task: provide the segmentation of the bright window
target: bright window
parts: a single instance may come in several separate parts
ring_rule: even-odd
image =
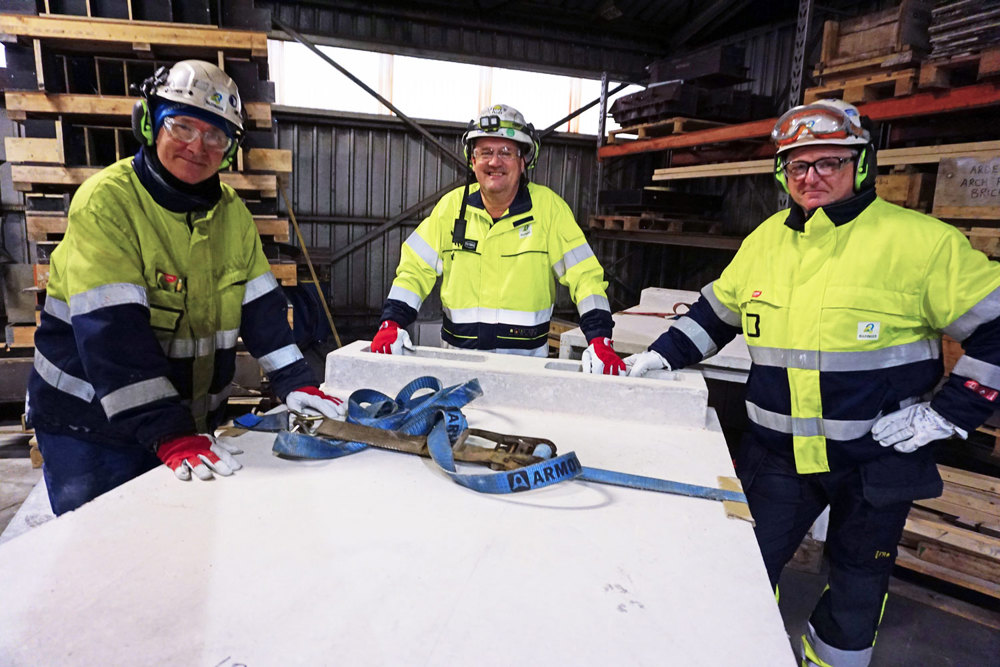
[[[340,48],[320,46],[321,51],[388,100],[410,118],[465,122],[476,117],[481,109],[495,103],[505,103],[518,109],[539,131],[600,96],[600,82],[596,80]],[[271,78],[275,81],[276,102],[283,105],[375,114],[391,113],[373,97],[303,45],[296,42],[268,40]],[[561,125],[557,130],[597,135],[599,110],[596,105],[574,119]],[[608,116],[606,130],[618,129],[618,125]],[[640,86],[629,86],[620,95],[642,90]],[[609,82],[609,90],[618,84]]]

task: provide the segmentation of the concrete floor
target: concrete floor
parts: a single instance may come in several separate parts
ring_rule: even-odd
[[[905,571],[897,568],[898,579],[895,576],[873,656],[872,667],[937,667],[1000,667],[1000,601],[985,598],[971,599],[960,590],[947,591],[966,602],[958,601],[941,592],[936,582],[918,581]],[[815,574],[788,567],[782,575],[780,610],[795,651],[799,653],[799,637],[803,634],[808,617],[825,584],[824,571]],[[41,469],[32,468],[29,458],[0,450],[0,534],[28,495],[41,478]],[[911,598],[930,600],[934,598],[997,624],[992,627],[918,601]]]

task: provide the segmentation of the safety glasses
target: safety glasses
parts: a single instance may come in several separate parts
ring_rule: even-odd
[[[203,131],[185,123],[173,115],[164,119],[163,125],[172,138],[182,143],[193,143],[200,137],[204,146],[209,149],[217,151],[226,151],[232,144],[232,139],[220,130],[214,128]]]
[[[772,141],[780,148],[795,142],[806,132],[817,139],[846,139],[852,137],[864,138],[863,129],[854,124],[846,114],[835,109],[821,105],[803,105],[791,109],[779,118],[771,134]]]

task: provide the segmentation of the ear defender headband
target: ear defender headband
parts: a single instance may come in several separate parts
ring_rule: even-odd
[[[156,103],[155,91],[167,81],[169,69],[164,66],[157,69],[153,76],[146,79],[137,87],[133,83],[132,90],[139,92],[141,99],[137,100],[133,106],[131,114],[131,124],[133,135],[142,146],[151,147],[155,144],[153,112],[150,108],[150,102]],[[231,166],[235,159],[246,133],[233,126],[232,144],[225,153],[219,167],[220,171]],[[240,108],[240,114],[245,126],[247,118],[245,109]]]

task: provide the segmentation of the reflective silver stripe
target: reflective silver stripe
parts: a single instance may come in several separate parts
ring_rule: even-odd
[[[70,307],[67,303],[52,296],[46,296],[44,308],[45,312],[62,321],[68,324],[71,323]]]
[[[73,296],[69,300],[71,315],[76,316],[84,315],[97,309],[126,304],[137,304],[148,308],[148,300],[146,290],[142,287],[129,283],[114,283],[100,286]]]
[[[610,305],[609,301],[605,296],[597,295],[591,295],[581,300],[577,305],[578,314],[581,316],[593,310],[604,310],[610,312]]]
[[[242,303],[244,306],[271,291],[278,288],[278,283],[272,272],[269,271],[247,282],[245,286],[245,291]]]
[[[747,413],[750,420],[760,426],[779,432],[797,436],[823,436],[836,440],[851,440],[865,436],[880,416],[869,420],[840,420],[820,418],[798,418],[764,409],[749,401],[746,401]]]
[[[742,326],[741,315],[739,312],[735,312],[726,307],[717,297],[714,292],[714,281],[701,289],[701,294],[707,301],[718,318],[728,325],[739,328]]]
[[[50,361],[36,348],[33,363],[34,369],[45,382],[63,392],[74,396],[89,403],[93,398],[95,393],[94,387],[84,380],[63,371]]]
[[[221,392],[214,394],[209,394],[208,398],[209,402],[209,410],[212,411],[217,410],[228,398],[232,391],[232,385],[227,385]]]
[[[294,344],[290,344],[265,355],[257,360],[263,370],[269,373],[285,367],[304,357],[298,347]]]
[[[177,397],[178,394],[172,383],[166,377],[160,376],[128,385],[109,393],[100,400],[106,414],[109,418],[123,411],[150,403],[165,398]]]
[[[189,358],[210,356],[214,355],[216,351],[234,348],[238,337],[238,329],[218,331],[213,338],[206,337],[197,339],[167,339],[160,341],[166,355],[171,358]]]
[[[561,278],[569,270],[574,266],[587,259],[594,256],[593,251],[585,241],[583,244],[569,250],[554,264],[553,269],[557,276]]]
[[[755,346],[748,346],[752,361],[758,365],[811,370],[818,370],[823,372],[860,371],[873,370],[904,365],[921,361],[936,359],[941,356],[940,340],[927,339],[875,350],[834,352],[832,351],[796,350]]]
[[[484,350],[461,348],[450,344],[445,341],[441,341],[442,348],[449,349],[464,350],[469,352],[484,353],[507,354],[521,356],[528,356],[548,358],[548,344],[546,343],[539,347],[534,349],[498,349]]]
[[[685,316],[675,321],[671,328],[676,329],[686,335],[702,354],[703,359],[713,355],[719,350],[714,342],[706,331],[693,319]]]
[[[839,667],[869,667],[873,650],[873,646],[857,650],[845,650],[836,648],[824,642],[818,636],[810,621],[802,642],[807,642],[814,652],[815,656],[827,664]]]
[[[1000,388],[1000,367],[969,356],[968,354],[959,358],[953,369],[954,374],[967,377],[991,388]]]
[[[443,263],[438,253],[421,237],[414,231],[407,239],[405,243],[430,267],[432,267],[437,275],[441,275],[443,267]]]
[[[500,323],[521,326],[533,326],[543,324],[550,320],[553,308],[551,307],[535,312],[500,309],[480,308],[453,309],[443,308],[444,315],[456,324],[469,324],[473,323],[496,324]]]
[[[423,300],[416,294],[409,290],[393,284],[387,298],[397,300],[407,304],[416,310],[420,309]]]
[[[964,314],[942,330],[945,333],[960,342],[972,334],[974,330],[982,324],[1000,317],[1000,288],[997,288],[971,308]]]

